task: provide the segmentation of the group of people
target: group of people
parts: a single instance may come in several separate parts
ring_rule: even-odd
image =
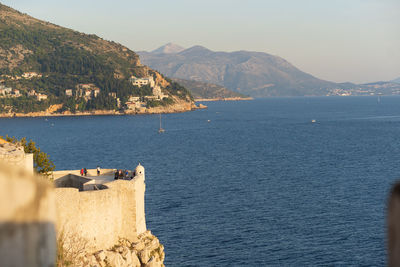
[[[116,170],[114,178],[115,180],[120,179],[129,180],[134,178],[136,174],[135,175],[135,171],[132,171],[119,169],[117,170]],[[80,171],[81,176],[87,176],[88,172],[86,168],[82,168]],[[98,165],[96,169],[97,171],[97,176],[99,176],[101,172],[101,170],[99,166]]]
[[[133,171],[130,172],[129,170],[124,170],[118,169],[120,170],[116,170],[114,179],[116,180],[119,179],[125,179],[125,180],[129,179],[133,179],[135,175],[135,172]]]
[[[87,176],[87,169],[86,168],[82,168],[80,171],[81,176]]]
[[[82,168],[80,171],[81,176],[87,176],[87,170],[86,168]],[[97,171],[97,176],[99,176],[101,171],[101,169],[98,165],[96,169]]]

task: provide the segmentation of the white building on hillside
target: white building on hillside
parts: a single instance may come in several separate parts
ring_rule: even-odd
[[[13,97],[20,97],[21,95],[20,91],[17,89],[15,89],[12,91]]]
[[[0,96],[4,96],[9,95],[12,93],[12,88],[8,87],[0,86]]]
[[[71,97],[73,96],[73,90],[71,89],[66,89],[65,91],[65,95]]]
[[[36,96],[36,91],[32,89],[33,90],[29,90],[28,92],[28,96],[32,97]]]
[[[154,88],[155,84],[154,78],[151,76],[150,76],[143,78],[138,78],[134,76],[131,76],[129,80],[132,84],[132,85],[140,87],[145,85],[149,85],[152,88]]]
[[[48,96],[44,94],[38,93],[36,96],[37,100],[40,101],[45,100],[49,97]]]
[[[79,97],[83,97],[87,100],[91,99],[92,97],[96,98],[100,93],[100,88],[96,87],[96,85],[91,83],[89,84],[78,84],[76,87],[76,96]]]
[[[26,72],[22,74],[22,77],[26,79],[30,79],[36,77],[40,78],[41,76],[42,78],[42,75],[35,72]]]

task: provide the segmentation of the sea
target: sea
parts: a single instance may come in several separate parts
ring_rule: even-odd
[[[146,190],[145,203],[147,226],[165,247],[165,266],[386,266],[386,205],[391,187],[400,177],[400,97],[390,96],[372,97],[310,97],[257,99],[252,101],[233,101],[207,102],[208,109],[183,113],[162,115],[163,134],[158,133],[160,115],[64,117],[20,118],[0,119],[0,134],[32,139],[54,161],[57,170],[94,168],[98,165],[103,168],[134,169],[139,162],[146,168]]]

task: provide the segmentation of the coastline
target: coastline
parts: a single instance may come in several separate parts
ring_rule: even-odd
[[[201,104],[197,106],[193,103],[184,102],[182,103],[177,103],[173,105],[165,107],[162,106],[150,108],[141,108],[134,110],[127,110],[122,112],[113,110],[97,110],[82,112],[78,112],[74,113],[67,111],[68,112],[58,113],[52,112],[48,110],[39,112],[21,113],[4,113],[0,114],[0,118],[33,117],[59,117],[82,116],[104,116],[127,115],[157,114],[180,113],[191,111],[199,109],[204,109],[208,107]]]
[[[233,97],[229,98],[200,98],[193,100],[196,102],[204,102],[221,101],[243,101],[254,100],[254,98],[250,97],[245,98],[239,97]]]

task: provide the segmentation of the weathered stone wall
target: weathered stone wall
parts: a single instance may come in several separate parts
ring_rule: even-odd
[[[65,242],[68,243],[68,239],[74,236],[78,236],[82,238],[82,242],[86,243],[87,251],[96,251],[109,248],[118,243],[119,238],[125,238],[133,243],[138,236],[146,231],[144,207],[144,199],[145,185],[143,176],[137,176],[132,180],[117,180],[104,184],[109,189],[90,191],[79,191],[75,188],[56,188],[57,224],[57,231],[58,235],[63,234],[65,238]]]
[[[33,154],[25,154],[24,151],[23,147],[17,146],[11,143],[6,142],[2,139],[0,139],[1,140],[0,145],[0,160],[7,163],[12,166],[17,167],[19,169],[23,168],[31,174],[33,174]]]
[[[55,224],[56,213],[54,199],[54,193],[51,185],[41,177],[36,177],[29,171],[20,166],[11,164],[9,160],[5,162],[0,160],[0,266],[34,266],[41,267],[54,266],[56,259],[56,239]]]

